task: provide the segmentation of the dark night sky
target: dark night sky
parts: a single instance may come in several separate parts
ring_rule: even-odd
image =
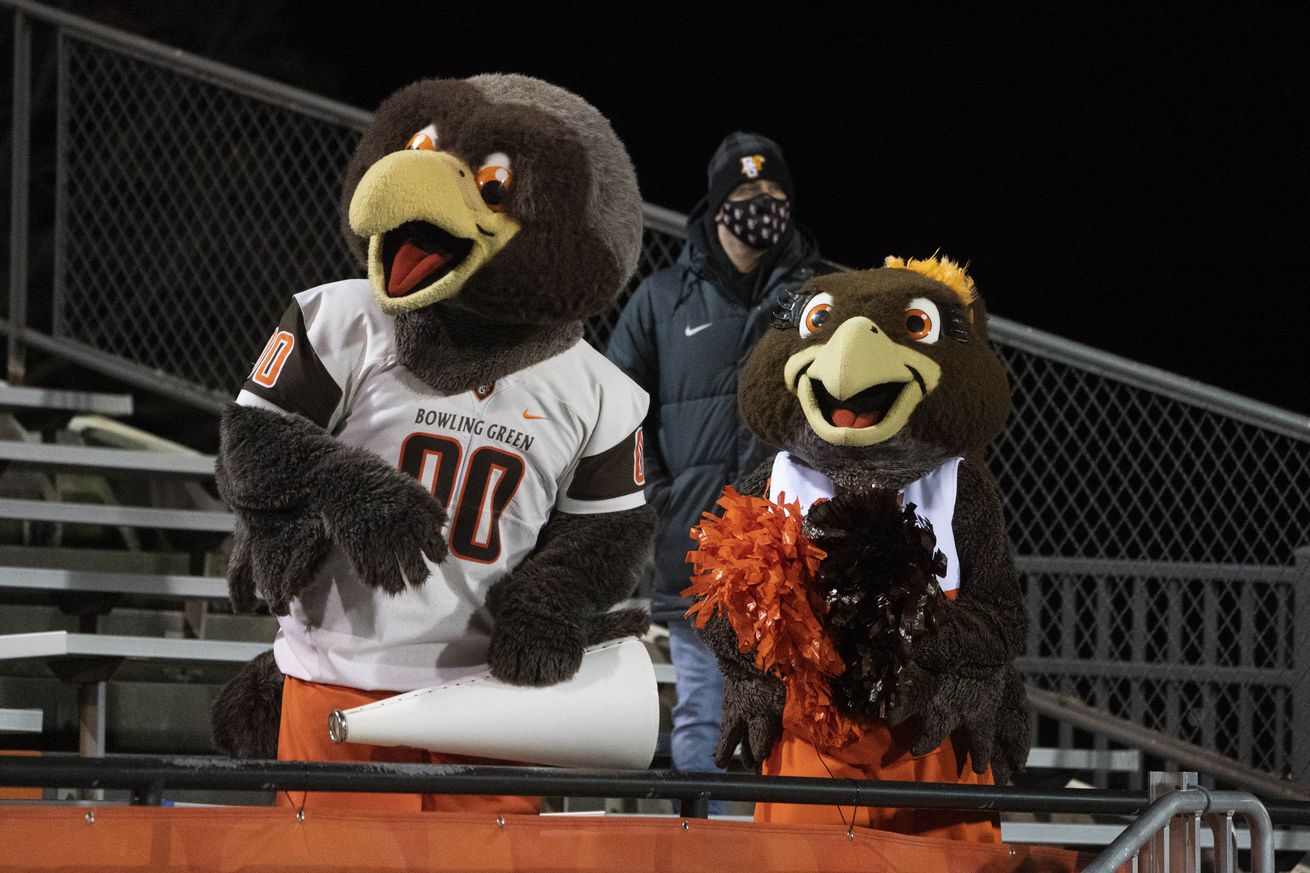
[[[69,2],[66,8],[368,109],[397,87],[419,77],[509,70],[533,74],[575,90],[606,112],[633,155],[646,199],[684,212],[704,192],[704,165],[722,135],[735,129],[755,129],[781,142],[797,183],[797,216],[816,233],[825,255],[856,267],[877,264],[888,253],[924,256],[938,249],[970,264],[993,313],[1297,411],[1310,414],[1310,375],[1304,338],[1310,331],[1310,294],[1300,262],[1305,240],[1305,104],[1309,95],[1301,16],[1291,5],[1148,8],[979,8],[961,15],[876,5],[876,13],[839,14],[820,4],[797,4],[787,16],[750,3],[710,18],[704,10],[643,3],[637,17],[615,20],[613,7],[532,7],[531,15],[509,3],[458,10],[453,4],[262,2],[152,4],[151,11],[105,2]]]

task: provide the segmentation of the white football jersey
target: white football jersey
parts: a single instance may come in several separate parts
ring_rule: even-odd
[[[556,356],[471,391],[443,397],[398,363],[393,320],[378,309],[366,280],[346,280],[298,293],[255,365],[236,402],[306,416],[346,444],[367,449],[427,485],[446,507],[449,556],[441,565],[430,563],[427,583],[394,596],[364,586],[345,555],[334,546],[315,580],[282,616],[274,650],[279,669],[301,679],[362,689],[405,691],[454,680],[484,668],[492,623],[484,604],[488,588],[533,551],[539,532],[555,509],[572,514],[607,513],[644,505],[641,424],[647,410],[647,394],[583,340]]]

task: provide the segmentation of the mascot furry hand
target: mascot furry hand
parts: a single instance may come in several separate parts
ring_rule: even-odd
[[[727,678],[718,763],[726,765],[739,741],[746,764],[771,773],[928,781],[976,781],[990,770],[998,783],[1024,766],[1029,736],[1025,688],[1012,663],[1023,647],[1028,624],[995,484],[981,463],[982,451],[1001,430],[1011,406],[1003,365],[989,346],[983,304],[968,276],[949,260],[889,260],[887,268],[817,277],[787,300],[744,368],[738,397],[743,418],[764,441],[786,450],[725,493],[723,514],[692,532],[700,547],[688,556],[698,570],[687,593],[698,599],[691,612]],[[918,833],[933,828],[884,822],[879,825]]]
[[[398,693],[461,677],[489,661],[496,677],[515,684],[549,685],[577,671],[585,645],[645,628],[642,614],[607,610],[633,591],[655,520],[642,495],[640,424],[648,406],[645,394],[583,341],[582,319],[608,308],[636,265],[642,232],[640,199],[632,163],[607,122],[589,103],[553,85],[518,75],[485,75],[463,80],[427,80],[405,87],[381,105],[347,169],[341,205],[345,237],[368,271],[368,279],[336,282],[297,294],[222,423],[218,484],[238,518],[228,579],[234,607],[249,611],[261,595],[281,622],[273,652],[255,661],[220,694],[213,716],[216,744],[233,756],[274,757],[284,681]],[[303,728],[326,736],[325,722],[315,718]]]

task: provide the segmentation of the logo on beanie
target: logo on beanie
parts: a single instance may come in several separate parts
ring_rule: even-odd
[[[748,178],[753,179],[759,177],[766,159],[761,155],[756,155],[746,156],[741,158],[741,173]]]

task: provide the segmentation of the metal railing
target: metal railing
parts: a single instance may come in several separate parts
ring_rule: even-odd
[[[1254,796],[1240,792],[1212,792],[1197,788],[1173,793],[1153,804],[1085,869],[1083,873],[1112,873],[1131,860],[1177,817],[1190,814],[1198,818],[1204,814],[1213,830],[1216,855],[1222,859],[1216,866],[1216,870],[1231,873],[1236,869],[1230,820],[1234,814],[1242,814],[1248,821],[1251,834],[1251,873],[1271,873],[1275,870],[1271,823],[1267,813]],[[1192,840],[1188,844],[1191,851],[1197,853],[1195,862],[1180,859],[1176,862],[1162,864],[1158,870],[1199,871],[1199,842]]]
[[[705,817],[709,800],[873,807],[909,807],[1003,812],[1072,813],[1101,816],[1140,815],[1154,802],[1149,792],[1094,789],[1048,789],[992,786],[667,771],[600,770],[519,766],[234,760],[223,758],[111,755],[95,758],[56,755],[32,758],[0,758],[0,784],[22,787],[127,789],[136,805],[158,805],[165,790],[203,789],[241,791],[316,791],[672,799],[684,804],[683,816]],[[1310,826],[1310,802],[1272,800],[1260,802],[1272,820],[1287,826]]]
[[[1113,873],[1134,860],[1134,869],[1143,873],[1201,873],[1200,827],[1203,817],[1213,836],[1213,869],[1218,873],[1237,873],[1237,845],[1233,817],[1242,815],[1248,823],[1251,850],[1249,869],[1254,873],[1271,873],[1275,870],[1273,828],[1269,810],[1254,796],[1246,792],[1209,791],[1197,785],[1197,773],[1187,772],[1179,774],[1152,773],[1151,804],[1085,868],[1085,873]]]
[[[1086,869],[1111,873],[1141,855],[1141,873],[1175,870],[1199,873],[1198,823],[1203,814],[1214,833],[1216,870],[1235,871],[1236,845],[1233,814],[1243,815],[1249,823],[1252,873],[1273,873],[1273,822],[1289,827],[1310,825],[1310,802],[1263,801],[1245,792],[1211,792],[1195,787],[1195,774],[1183,774],[1177,788],[1158,790],[1172,781],[1157,773],[1151,792],[1025,788],[658,771],[636,772],[497,766],[327,763],[280,761],[236,761],[199,758],[157,758],[119,755],[100,758],[61,757],[0,759],[0,784],[29,787],[127,790],[134,805],[160,805],[166,792],[193,789],[257,792],[278,791],[372,792],[584,798],[670,799],[679,804],[675,814],[685,819],[707,817],[710,800],[864,807],[904,807],[992,812],[1051,813],[1138,817]]]
[[[1310,600],[1310,519],[1310,420],[993,316],[991,331],[1010,374],[1016,404],[1010,424],[989,459],[1002,488],[1033,623],[1023,667],[1035,685],[1280,777],[1310,780]],[[336,230],[340,174],[370,114],[24,0],[0,0],[13,13],[15,52],[8,332],[10,377],[22,381],[25,348],[35,347],[212,412],[233,394],[293,292],[357,273]],[[55,244],[46,264],[28,259],[33,117],[42,117],[57,133],[52,153],[41,158],[51,171]],[[649,205],[638,279],[674,263],[683,243],[682,215]],[[53,100],[32,102],[32,24],[51,27],[58,76]],[[1040,719],[1040,743],[1068,748],[1085,742],[1071,723]],[[587,324],[587,339],[603,349],[631,286],[613,310]]]

